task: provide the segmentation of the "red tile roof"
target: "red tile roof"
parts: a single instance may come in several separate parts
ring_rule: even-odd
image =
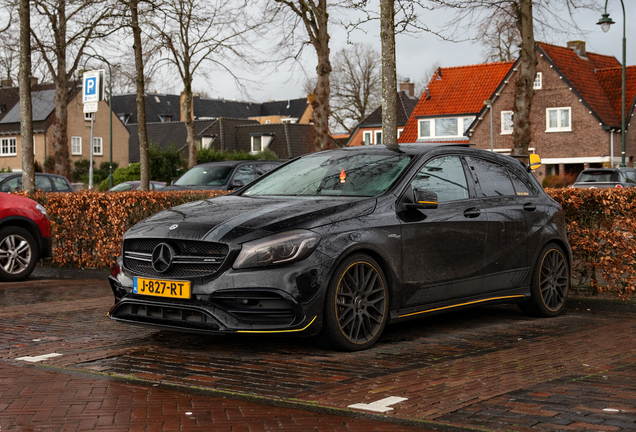
[[[621,118],[622,81],[622,67],[616,67],[608,69],[597,70],[596,75],[607,96],[619,122]],[[626,69],[626,116],[628,116],[636,100],[636,66],[628,66]]]
[[[602,122],[608,125],[620,125],[620,119],[616,115],[616,111],[612,105],[606,91],[597,78],[596,70],[601,68],[620,67],[620,63],[613,57],[586,52],[586,58],[580,57],[573,49],[539,42],[538,46],[564,77],[582,97],[594,112],[598,115]]]
[[[417,117],[424,116],[432,116],[478,114],[484,106],[483,102],[489,99],[513,66],[515,62],[502,62],[447,68],[441,68],[441,78],[438,69],[429,83],[428,88],[431,99],[427,99],[427,93],[423,94],[408,121],[398,141],[402,143],[415,142],[417,138]]]

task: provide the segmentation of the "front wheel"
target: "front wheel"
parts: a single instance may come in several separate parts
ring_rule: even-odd
[[[339,264],[330,283],[325,301],[323,330],[320,336],[322,344],[329,348],[334,348],[347,351],[356,351],[369,348],[379,339],[388,318],[389,293],[385,277],[380,267],[374,259],[365,254],[356,254],[349,257]]]
[[[550,317],[559,315],[563,310],[567,301],[570,285],[570,271],[567,258],[561,247],[553,243],[549,243],[543,249],[539,257],[533,273],[531,285],[531,299],[518,304],[520,308],[526,315]]]
[[[31,274],[37,262],[38,252],[35,240],[31,234],[26,230],[19,227],[10,226],[0,229],[0,280],[9,282],[18,281],[25,279]]]

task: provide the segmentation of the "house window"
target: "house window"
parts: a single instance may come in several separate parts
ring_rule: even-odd
[[[541,72],[537,72],[533,84],[533,89],[536,90],[541,89],[542,87],[542,74]]]
[[[93,140],[93,154],[96,155],[103,155],[103,151],[102,138],[100,137],[94,137]]]
[[[501,134],[512,134],[513,130],[513,121],[512,119],[513,115],[513,111],[502,111],[501,114]]]
[[[382,131],[375,131],[375,144],[377,145],[381,145],[382,143]]]
[[[399,139],[401,135],[401,134],[403,131],[403,129],[398,129],[398,133],[397,135]]]
[[[571,131],[571,107],[565,107],[563,108],[550,108],[546,110],[546,132],[550,132]]]
[[[363,132],[363,145],[371,145],[372,143],[372,132],[368,131],[364,131],[366,132]]]
[[[271,124],[271,120],[270,119],[266,119],[265,122],[265,124]]]
[[[252,136],[251,139],[251,152],[253,153],[257,153],[261,151],[262,150],[261,146],[262,138],[261,136]]]
[[[86,121],[90,121],[94,117],[94,113],[84,113],[84,118]]]
[[[17,156],[17,138],[2,138],[0,141],[0,156]]]
[[[172,122],[172,116],[166,115],[160,115],[159,117],[161,122],[166,123],[168,122]]]
[[[81,155],[82,153],[82,138],[77,136],[73,136],[71,139],[72,148],[71,149],[72,155]]]
[[[265,134],[261,135],[251,135],[251,154],[255,154],[264,150],[267,149],[274,137],[274,134]]]
[[[418,135],[419,138],[439,138],[458,137],[463,136],[476,117],[472,116],[470,117],[451,117],[419,120],[418,125],[419,130]]]

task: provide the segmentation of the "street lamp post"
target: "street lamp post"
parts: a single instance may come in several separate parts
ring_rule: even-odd
[[[494,152],[493,135],[493,126],[492,109],[493,101],[491,100],[487,100],[483,102],[489,109],[490,113],[490,146],[491,152]]]
[[[623,0],[620,0],[622,7],[624,20],[622,46],[622,94],[621,117],[621,135],[622,149],[621,167],[626,167],[626,117],[625,110],[626,88],[626,21],[625,8]],[[609,0],[606,0],[605,11],[602,15],[602,17],[596,25],[601,25],[603,31],[608,32],[611,25],[615,24],[607,12],[607,4]]]
[[[108,66],[109,72],[109,107],[110,111],[109,120],[110,151],[109,182],[109,188],[113,188],[113,165],[112,142],[112,72],[110,63],[102,56],[97,54],[93,54],[88,56],[84,64],[84,70],[86,69],[86,65],[89,59],[96,58],[104,62]],[[93,146],[92,141],[89,145]]]

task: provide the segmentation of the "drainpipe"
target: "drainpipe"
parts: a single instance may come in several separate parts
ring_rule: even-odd
[[[614,145],[613,141],[614,129],[611,129],[610,132],[610,138],[611,136],[610,143],[611,143],[610,148],[611,160],[610,158],[611,164],[611,168],[613,168],[614,164],[614,149],[613,145]]]

